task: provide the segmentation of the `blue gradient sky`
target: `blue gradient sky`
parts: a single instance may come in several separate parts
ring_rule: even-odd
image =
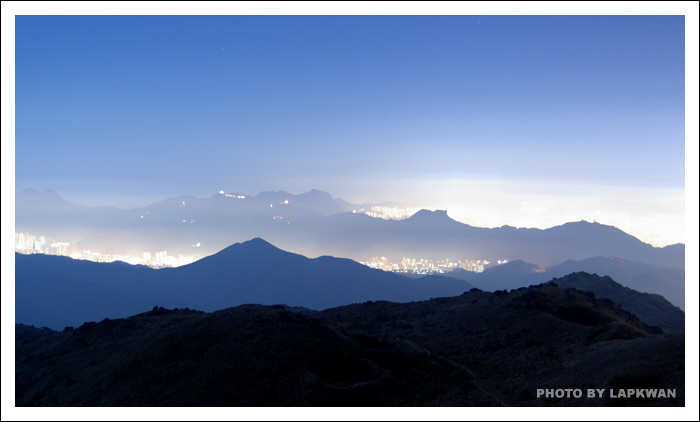
[[[306,191],[315,186],[352,202],[393,200],[430,208],[446,208],[453,217],[474,225],[547,227],[582,218],[615,225],[655,245],[684,241],[685,155],[685,30],[683,16],[570,16],[234,17],[16,16],[16,95],[15,188],[54,189],[68,199],[91,205],[136,206],[180,194],[210,195],[222,189],[253,194],[265,190]]]

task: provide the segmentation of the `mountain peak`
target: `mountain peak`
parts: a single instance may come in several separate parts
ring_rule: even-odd
[[[579,228],[577,227],[586,228],[613,228],[619,230],[616,227],[600,223],[596,221],[591,222],[586,220],[582,220],[578,221],[566,222],[559,227]]]
[[[449,217],[446,210],[437,210],[433,211],[425,209],[421,209],[410,217],[409,220],[413,221],[428,222],[440,222],[449,221],[451,222],[456,221]]]
[[[272,244],[259,237],[257,237],[247,241],[236,243],[225,248],[212,256],[225,257],[233,255],[239,255],[242,253],[245,255],[251,254],[257,256],[266,256],[273,253],[284,252]]]
[[[411,217],[448,217],[447,212],[446,210],[437,210],[433,211],[426,209],[422,209],[418,211]]]
[[[259,237],[255,237],[247,241],[242,242],[239,244],[244,245],[260,246],[264,246],[275,247],[272,244]]]
[[[330,193],[316,189],[315,188],[299,195],[297,196],[324,198],[333,199],[332,195]]]
[[[278,248],[269,242],[259,237],[255,237],[247,241],[241,242],[234,245],[233,246],[237,245],[242,248],[271,249],[279,250]]]
[[[538,265],[530,263],[520,259],[509,261],[508,262],[491,267],[486,270],[491,274],[497,273],[506,274],[516,274],[518,275],[530,273],[541,272],[541,269]]]

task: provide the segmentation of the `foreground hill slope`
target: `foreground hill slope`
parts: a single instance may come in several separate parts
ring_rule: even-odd
[[[460,296],[412,303],[370,302],[321,311],[295,310],[282,306],[245,305],[208,314],[187,309],[168,310],[160,308],[128,318],[85,324],[75,329],[16,343],[16,406],[293,406],[502,406],[592,406],[605,405],[684,406],[684,336],[662,334],[607,301],[596,300],[593,294],[548,284],[507,292],[486,293],[475,289]],[[535,397],[537,388],[596,388],[607,389],[648,388],[675,389],[677,397],[664,399],[563,398],[547,399]]]
[[[555,280],[558,287],[569,287],[594,293],[597,297],[611,300],[620,307],[636,315],[646,324],[658,327],[669,333],[685,333],[685,313],[680,309],[672,304],[662,296],[656,294],[642,293],[621,285],[608,276],[602,277],[581,272],[566,275]]]
[[[467,404],[495,405],[499,403],[451,366],[400,345],[342,333],[318,319],[277,307],[245,305],[208,314],[185,310],[157,310],[125,319],[104,321],[37,341],[27,341],[17,345],[16,386],[16,406],[326,406],[330,405],[385,406]]]

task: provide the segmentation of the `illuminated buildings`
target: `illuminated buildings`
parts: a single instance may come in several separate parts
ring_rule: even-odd
[[[184,255],[174,256],[167,255],[167,251],[159,251],[152,255],[151,252],[145,252],[139,257],[116,254],[104,254],[99,252],[88,250],[78,250],[66,242],[59,242],[53,241],[47,246],[46,238],[43,236],[36,236],[25,233],[15,233],[15,251],[24,254],[41,254],[67,256],[74,259],[94,261],[95,262],[109,262],[120,261],[135,265],[146,265],[153,268],[157,268],[176,267],[189,264],[199,259],[199,256],[188,256]]]
[[[448,259],[435,261],[433,260],[418,258],[420,259],[403,257],[399,263],[392,262],[385,257],[373,257],[366,261],[359,262],[370,267],[387,271],[401,273],[427,275],[432,274],[442,274],[451,272],[459,269],[474,272],[483,272],[485,267],[489,265],[489,262],[485,260],[452,260]]]

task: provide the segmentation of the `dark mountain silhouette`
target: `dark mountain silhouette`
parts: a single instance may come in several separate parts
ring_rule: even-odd
[[[15,324],[15,343],[18,343],[24,340],[32,339],[52,335],[58,332],[45,327],[39,328],[33,326],[22,324]]]
[[[685,326],[685,312],[674,306],[662,296],[654,294],[642,293],[621,285],[608,276],[602,277],[583,272],[579,272],[556,278],[554,282],[560,287],[571,288],[592,292],[599,298],[611,300],[624,309],[633,313],[648,325],[658,327],[667,332],[683,333]]]
[[[189,307],[210,311],[246,303],[273,304],[282,303],[314,309],[321,309],[370,300],[389,300],[404,302],[459,294],[473,287],[465,281],[447,278],[411,279],[367,267],[350,260],[325,256],[313,259],[283,251],[261,239],[253,240],[233,245],[215,254],[183,267],[159,270],[117,262],[108,264],[73,260],[67,257],[15,254],[15,294],[16,320],[26,324],[43,325],[57,329],[85,321],[128,316],[156,304],[172,307]]]
[[[685,310],[685,269],[667,268],[610,256],[606,257],[598,256],[579,261],[569,260],[560,264],[547,268],[546,274],[551,277],[558,277],[575,272],[583,271],[611,277],[621,284],[634,290],[662,295],[672,303]]]
[[[536,265],[520,260],[514,260],[503,264],[494,266],[486,269],[483,273],[475,274],[479,282],[478,287],[483,288],[488,286],[488,290],[510,289],[522,287],[532,284],[538,284],[537,280],[542,277],[543,270]]]
[[[283,306],[245,305],[208,314],[188,309],[167,310],[161,307],[124,319],[106,319],[51,335],[17,342],[15,368],[16,406],[594,406],[684,406],[684,335],[664,335],[640,322],[635,316],[583,292],[547,284],[510,292],[489,293],[473,290],[460,296],[402,304],[380,301],[340,307],[320,312],[297,312]],[[623,388],[675,389],[675,399],[612,399],[606,391]],[[537,388],[603,388],[607,393],[601,398],[537,398]]]
[[[599,257],[581,261],[571,261],[545,270],[535,265],[519,260],[489,268],[481,273],[477,273],[460,270],[449,272],[446,276],[467,281],[482,290],[491,291],[516,289],[546,282],[554,278],[560,278],[566,281],[566,286],[595,293],[598,297],[613,300],[625,309],[634,313],[648,325],[657,326],[668,332],[684,332],[685,313],[681,308],[676,306],[663,295],[649,291],[663,292],[672,297],[677,297],[683,290],[684,271],[646,265],[625,260],[627,271],[622,273],[608,267],[611,260],[619,265],[620,259]],[[567,275],[582,272],[595,274],[581,279]],[[625,284],[616,282],[623,279]],[[607,274],[614,274],[612,278]]]
[[[53,192],[24,191],[16,194],[16,230],[45,236],[74,243],[81,249],[99,250],[104,253],[120,253],[140,256],[143,251],[167,250],[171,255],[199,253],[205,255],[221,250],[233,241],[241,241],[255,237],[262,237],[285,249],[311,256],[329,254],[363,260],[373,256],[386,256],[397,262],[402,257],[437,259],[483,259],[493,262],[503,259],[522,260],[546,267],[559,264],[567,260],[581,260],[597,256],[619,256],[633,261],[683,270],[685,246],[681,244],[657,249],[611,226],[585,222],[568,223],[547,229],[525,229],[506,226],[491,229],[474,227],[454,221],[443,211],[420,211],[410,218],[399,221],[371,218],[361,213],[335,212],[350,209],[350,204],[333,198],[326,192],[314,191],[295,196],[285,192],[265,193],[240,199],[218,194],[206,199],[190,197],[173,198],[142,208],[130,210],[84,207],[67,203]],[[193,249],[191,245],[201,243],[201,248]]]
[[[491,291],[504,289],[508,290],[540,283],[575,272],[585,272],[609,276],[622,285],[640,292],[656,294],[662,296],[678,307],[684,310],[685,271],[681,269],[666,268],[613,257],[594,257],[579,261],[569,260],[563,263],[544,269],[536,265],[519,260],[511,261],[505,264],[490,267],[481,273],[462,271],[449,272],[447,276],[467,281],[483,290]]]
[[[683,375],[683,335],[640,335],[638,329],[650,334],[658,331],[643,325],[635,316],[612,305],[609,301],[596,299],[592,293],[546,284],[510,292],[500,291],[492,293],[473,290],[459,297],[407,304],[378,303],[349,306],[322,311],[322,317],[348,331],[372,335],[381,335],[410,343],[470,369],[482,386],[508,405],[584,405],[581,400],[544,400],[536,398],[535,389],[545,385],[549,388],[577,388],[570,386],[580,385],[618,388],[622,385],[639,388],[644,384],[657,388]],[[591,400],[586,405],[634,404],[605,400]],[[675,354],[678,366],[660,362]],[[653,403],[639,401],[636,405],[648,405]],[[665,369],[653,367],[656,361]]]

